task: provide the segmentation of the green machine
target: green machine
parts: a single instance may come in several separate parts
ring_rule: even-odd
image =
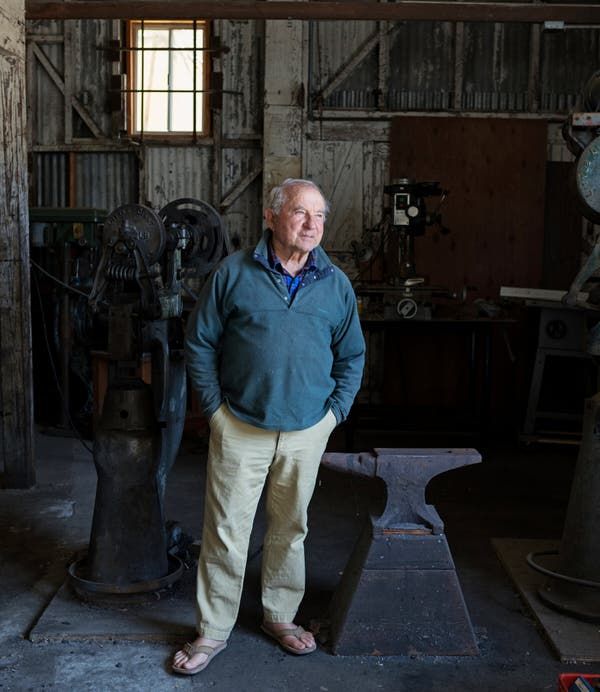
[[[101,247],[103,225],[107,215],[106,210],[93,208],[64,208],[37,207],[29,209],[30,231],[30,252],[32,268],[32,304],[34,372],[34,402],[36,422],[66,434],[75,427],[84,435],[90,430],[93,405],[89,352],[93,346],[94,334],[98,329],[87,307],[87,295],[91,289]]]

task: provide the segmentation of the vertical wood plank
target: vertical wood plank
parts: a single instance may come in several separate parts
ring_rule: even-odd
[[[72,107],[73,91],[73,33],[72,22],[64,21],[64,36],[63,45],[64,57],[63,59],[64,65],[64,137],[66,145],[72,143],[73,137],[73,111]]]
[[[291,177],[296,178],[302,176],[303,166],[302,146],[303,134],[303,116],[306,82],[303,30],[302,21],[266,21],[265,26],[265,81],[263,167],[263,195],[265,199],[269,190],[284,179]]]
[[[8,0],[4,5],[0,20],[0,85],[0,167],[4,180],[0,188],[0,458],[3,470],[3,485],[13,488],[29,487],[35,483],[35,472],[33,458],[33,415],[28,221],[25,86],[25,29],[23,0]]]

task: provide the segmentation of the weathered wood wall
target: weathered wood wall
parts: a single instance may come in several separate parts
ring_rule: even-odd
[[[3,471],[3,484],[7,487],[30,487],[35,481],[33,458],[33,416],[28,224],[25,87],[25,37],[23,0],[4,0],[0,15],[0,171],[2,177],[0,188],[0,461]]]

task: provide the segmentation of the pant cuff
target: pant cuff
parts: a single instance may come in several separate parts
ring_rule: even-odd
[[[264,611],[264,623],[293,623],[295,617],[297,612],[289,612],[285,613]]]
[[[230,634],[230,630],[221,630],[210,626],[202,622],[198,627],[199,636],[220,641],[226,641]]]

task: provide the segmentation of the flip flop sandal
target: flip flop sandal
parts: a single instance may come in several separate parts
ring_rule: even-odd
[[[227,643],[226,641],[221,644],[214,647],[204,645],[196,646],[190,643],[187,643],[181,648],[190,658],[197,654],[203,653],[207,655],[207,658],[200,664],[193,668],[188,668],[172,665],[172,669],[174,672],[186,675],[193,675],[205,669],[216,655],[226,648]]]
[[[270,637],[276,640],[283,649],[288,652],[297,655],[306,655],[314,652],[317,648],[316,644],[312,647],[307,647],[306,644],[304,649],[297,649],[284,642],[283,639],[288,636],[293,636],[299,639],[302,634],[306,632],[306,630],[300,626],[279,630],[276,632],[271,630],[263,624],[261,626],[262,631]]]

